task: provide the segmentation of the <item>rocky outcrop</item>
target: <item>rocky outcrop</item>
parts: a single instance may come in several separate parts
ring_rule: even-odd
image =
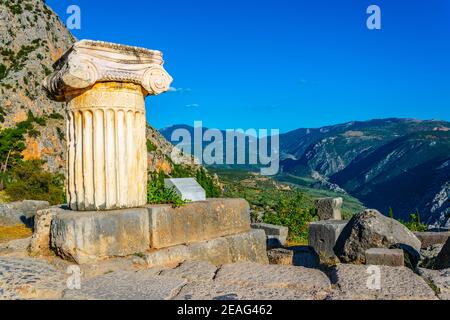
[[[450,269],[437,270],[423,269],[421,268],[419,271],[420,275],[429,282],[430,286],[435,290],[438,296],[442,300],[450,300]]]
[[[437,269],[443,269],[450,268],[450,238],[449,238],[444,245],[433,263],[434,267]]]
[[[419,256],[421,244],[415,235],[399,222],[384,216],[376,210],[369,209],[361,212],[352,217],[341,233],[334,248],[334,250],[339,259],[344,262],[361,263],[365,263],[365,250],[372,248],[391,248],[398,245],[409,254],[415,256]]]
[[[29,226],[33,225],[34,216],[38,210],[45,209],[49,207],[49,203],[46,201],[24,200],[25,201],[11,202],[13,203],[0,204],[0,225],[12,225],[25,224]]]
[[[19,122],[27,120],[29,111],[36,117],[46,117],[48,122],[44,125],[37,125],[36,129],[40,134],[36,136],[27,136],[26,141],[27,148],[22,152],[25,159],[41,158],[47,161],[47,169],[59,172],[64,165],[63,150],[65,129],[64,116],[64,105],[48,99],[41,85],[44,78],[51,72],[53,64],[73,42],[74,38],[56,14],[41,0],[2,0],[0,4],[0,19],[2,23],[0,29],[0,86],[0,127],[11,127]]]

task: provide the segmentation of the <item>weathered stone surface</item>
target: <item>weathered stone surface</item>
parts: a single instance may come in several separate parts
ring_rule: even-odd
[[[209,199],[206,201],[189,203],[177,208],[173,208],[169,205],[156,205],[148,206],[150,221],[151,247],[156,249],[183,244],[193,243],[216,238],[245,232],[250,230],[249,204],[243,199]]]
[[[381,265],[397,267],[400,266],[404,266],[404,255],[403,250],[399,249],[376,248],[372,248],[365,251],[366,265]]]
[[[149,267],[164,266],[172,266],[187,260],[197,260],[208,261],[214,265],[218,265],[235,262],[246,261],[250,261],[264,264],[268,263],[265,242],[265,233],[261,230],[251,230],[251,231],[231,236],[223,237],[207,241],[200,242],[188,245],[181,245],[153,251],[146,254],[146,262]]]
[[[450,268],[450,238],[449,238],[444,245],[433,263],[435,268],[438,269],[443,269]]]
[[[336,289],[333,293],[330,298],[338,300],[435,300],[437,298],[434,292],[422,278],[406,267],[371,266],[348,264],[341,264],[334,269],[331,275],[331,280]],[[378,289],[374,280],[374,270],[370,268],[377,268],[380,272],[380,285]]]
[[[414,232],[415,236],[421,241],[421,248],[424,249],[429,247],[432,245],[440,244],[444,244],[450,236],[450,232]]]
[[[49,254],[50,250],[50,235],[51,223],[55,215],[64,211],[58,207],[50,207],[52,208],[37,211],[35,218],[33,236],[32,236],[29,250],[31,255],[45,255]]]
[[[66,290],[64,293],[64,299],[71,300],[168,300],[175,296],[186,283],[186,280],[178,277],[167,277],[155,275],[153,271],[141,270],[143,271],[117,271],[93,278],[82,282],[81,290]]]
[[[184,200],[193,202],[200,201],[206,201],[206,193],[205,191],[194,178],[177,178],[175,179],[164,179],[165,187],[169,188],[173,188],[178,195]]]
[[[188,280],[189,282],[196,281],[212,281],[215,275],[217,270],[216,266],[208,262],[204,261],[186,261],[177,267],[173,269],[163,270],[160,274],[161,276],[174,277],[179,277]]]
[[[162,66],[164,62],[160,51],[100,41],[83,40],[76,43],[59,59],[55,65],[56,71],[46,79],[45,86],[49,92],[55,98],[60,101],[64,101],[67,91],[87,88],[93,85],[97,82],[116,82],[135,83],[140,85],[146,90],[148,94],[159,94],[168,90],[172,79]]]
[[[28,238],[12,240],[8,242],[4,243],[0,243],[0,255],[24,255],[30,245],[31,239],[31,237]]]
[[[296,246],[294,247],[290,247],[289,249],[294,251],[293,264],[296,266],[300,266],[310,268],[315,268],[319,267],[320,263],[320,258],[316,251],[312,247],[308,246]]]
[[[337,240],[345,226],[347,225],[348,221],[342,220],[326,220],[324,221],[313,222],[309,224],[308,243],[321,257],[329,259],[335,257],[334,248]]]
[[[148,266],[151,267],[168,266],[173,267],[187,260],[191,259],[192,256],[189,247],[185,245],[180,245],[157,250],[152,250],[145,254],[145,261]]]
[[[73,210],[85,211],[92,210],[107,210],[138,207],[146,204],[147,173],[146,124],[144,100],[146,96],[159,94],[168,90],[172,79],[163,67],[162,53],[158,51],[98,41],[83,40],[74,44],[55,64],[55,72],[46,79],[45,86],[51,97],[58,101],[67,101],[67,158],[67,195],[69,207]]]
[[[277,265],[263,265],[248,262],[242,263],[229,264],[222,266],[216,274],[215,281],[219,282],[239,285],[244,286],[258,285],[264,288],[286,288],[295,289],[306,292],[312,297],[319,298],[324,298],[329,292],[331,288],[329,279],[324,273],[318,270],[301,267]]]
[[[244,286],[234,283],[230,283],[219,281],[212,281],[206,282],[197,281],[189,283],[182,288],[174,300],[323,300],[326,294],[321,292],[310,291],[305,289],[293,288],[283,286],[279,287],[265,287],[260,284],[248,284]]]
[[[272,249],[267,251],[268,258],[269,258],[269,264],[289,265],[300,266],[310,268],[317,268],[320,264],[320,259],[318,255],[312,247],[306,246],[294,246],[296,247],[280,248]]]
[[[376,210],[369,209],[356,214],[352,218],[342,231],[335,246],[334,250],[339,259],[344,262],[365,263],[365,250],[372,248],[390,248],[394,245],[401,245],[403,249],[413,255],[419,255],[421,244],[414,234],[398,221],[384,216]]]
[[[60,297],[66,285],[66,276],[43,260],[24,258],[16,258],[0,257],[0,300],[23,299],[56,299]]]
[[[289,230],[288,227],[275,225],[264,223],[252,223],[251,226],[252,229],[261,229],[265,231],[267,239],[267,248],[277,248],[286,245]]]
[[[267,249],[265,242],[264,233],[260,230],[251,230],[251,231],[233,236],[225,237],[229,245],[230,249],[231,262],[235,263],[236,262],[248,261],[256,263],[264,264],[268,264]]]
[[[143,208],[137,208],[103,212],[87,212],[65,211],[57,215],[53,219],[51,229],[51,245],[58,255],[78,263],[85,263],[94,261],[99,259],[118,256],[125,256],[140,252],[144,252],[150,248],[150,239],[148,215],[148,211]]]
[[[341,210],[343,202],[343,198],[339,197],[337,198],[323,198],[315,200],[315,205],[317,212],[317,214],[320,220],[342,220]]]
[[[430,282],[432,287],[437,291],[438,297],[442,300],[450,300],[450,269],[437,270],[433,270],[420,268],[419,271],[421,276],[425,279]]]
[[[0,225],[10,225],[25,224],[29,226],[33,226],[33,219],[35,215],[38,210],[45,209],[49,207],[49,203],[46,201],[24,200],[25,201],[14,202],[10,203],[0,204]]]
[[[294,251],[286,249],[280,248],[275,248],[277,249],[272,249],[267,251],[268,258],[270,264],[283,265],[293,265]]]
[[[443,247],[443,244],[436,244],[428,247],[424,249],[421,249],[420,254],[420,259],[419,266],[425,268],[430,268],[432,269],[437,256],[438,256]]]

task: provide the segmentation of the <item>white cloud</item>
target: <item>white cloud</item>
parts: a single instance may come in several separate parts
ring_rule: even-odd
[[[189,92],[193,91],[189,88],[182,88],[170,87],[168,90],[168,92],[174,92],[183,93]]]

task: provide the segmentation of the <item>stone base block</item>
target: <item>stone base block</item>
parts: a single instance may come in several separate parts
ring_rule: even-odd
[[[450,232],[414,232],[415,236],[421,241],[421,248],[424,249],[429,247],[432,245],[440,244],[444,244],[450,236]]]
[[[313,222],[309,225],[309,236],[308,240],[309,246],[313,247],[316,252],[323,258],[335,258],[334,247],[338,238],[348,221],[344,220],[327,220],[323,221]]]
[[[267,245],[268,249],[281,247],[286,245],[289,230],[288,227],[281,226],[264,223],[252,223],[251,226],[252,229],[260,229],[264,230],[267,238]]]
[[[293,265],[294,251],[286,249],[280,248],[275,248],[277,249],[272,249],[267,251],[268,258],[270,264],[287,265]]]
[[[382,265],[396,267],[404,266],[404,254],[403,250],[399,249],[374,248],[372,248],[365,251],[366,265]]]
[[[315,205],[319,219],[320,220],[341,220],[342,218],[341,214],[341,210],[343,202],[343,198],[339,197],[340,198],[322,198],[315,200]]]
[[[188,245],[179,245],[163,249],[153,251],[146,254],[146,260],[148,267],[167,266],[173,266],[188,260],[200,260],[207,261],[215,265],[219,265],[244,261],[268,264],[268,258],[266,253],[265,234],[262,230],[252,230],[247,232],[230,236],[217,238],[212,240],[200,242]]]
[[[52,221],[57,214],[64,212],[64,210],[56,206],[55,206],[48,209],[38,210],[34,218],[34,230],[29,249],[30,254],[33,256],[46,255],[50,255],[50,246],[51,240],[50,236],[51,232],[51,225]]]
[[[37,228],[33,237],[33,252],[37,255],[45,252],[46,242],[61,257],[81,264],[114,257],[120,257],[152,251],[156,252],[155,260],[161,254],[166,259],[176,261],[178,256],[186,257],[185,249],[189,248],[188,256],[200,259],[207,255],[207,260],[226,263],[234,260],[239,261],[241,256],[257,262],[261,259],[258,255],[266,249],[264,231],[258,233],[263,242],[256,241],[255,233],[249,233],[250,227],[249,205],[244,199],[210,199],[206,201],[190,203],[175,209],[168,205],[155,205],[142,208],[95,212],[63,210],[59,208],[48,210],[39,215]],[[169,248],[167,253],[158,253],[157,249]]]
[[[105,258],[131,255],[135,253],[147,251],[150,247],[149,217],[147,209],[143,208],[98,212],[82,212],[66,210],[54,217],[51,226],[51,245],[58,255],[66,259],[74,261],[78,263],[86,263]]]
[[[194,243],[249,231],[250,227],[249,205],[244,199],[209,199],[205,201],[189,203],[178,208],[173,208],[169,205],[147,206],[150,218],[151,247],[157,249],[183,244]]]

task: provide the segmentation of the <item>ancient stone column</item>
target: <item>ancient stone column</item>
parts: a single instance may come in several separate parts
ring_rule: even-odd
[[[146,204],[147,176],[146,119],[144,98],[148,95],[155,95],[168,90],[172,79],[162,66],[163,61],[161,52],[153,50],[95,41],[84,40],[77,43],[55,63],[55,72],[46,79],[45,87],[55,100],[67,102],[67,198],[71,210],[105,210],[138,207]]]

